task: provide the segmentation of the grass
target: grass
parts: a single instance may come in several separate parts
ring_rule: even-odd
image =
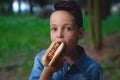
[[[4,68],[7,66],[8,66],[7,69],[8,73],[6,74],[12,74],[14,75],[14,78],[11,80],[27,80],[31,70],[33,64],[33,60],[35,56],[40,50],[45,48],[49,45],[50,41],[49,34],[49,19],[39,19],[33,16],[0,16],[0,67]],[[120,22],[120,16],[116,17],[114,16],[110,16],[112,17],[109,17],[105,20],[103,21],[102,26],[103,26],[102,31],[103,31],[102,34],[105,35],[115,32],[120,32],[120,25],[119,20]],[[88,31],[88,23],[86,15],[84,18],[84,22],[85,30]],[[118,73],[118,77],[120,74],[120,70],[115,72]],[[14,68],[15,66],[20,66],[12,70],[12,66]],[[15,74],[13,73],[17,72],[17,74]],[[105,64],[104,66],[106,66]],[[108,74],[109,76],[109,73]]]
[[[48,47],[46,46],[50,43],[49,36],[49,20],[47,19],[38,19],[34,17],[22,16],[24,17],[12,16],[0,16],[0,67],[7,67],[5,66],[11,67],[13,65],[19,65],[20,67],[21,68],[17,69],[19,71],[18,75],[22,74],[21,75],[30,73],[32,67],[33,61],[33,59],[38,52],[43,48]],[[24,71],[25,73],[23,73]],[[17,76],[19,77],[21,76]],[[22,80],[24,80],[23,78]]]
[[[120,19],[120,16],[111,16],[109,17],[105,20],[103,20],[102,25],[102,31],[104,35],[113,33],[118,32],[120,32],[120,21],[119,23]]]

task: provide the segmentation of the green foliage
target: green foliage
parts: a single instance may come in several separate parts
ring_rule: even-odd
[[[110,34],[116,32],[120,32],[120,21],[119,23],[120,19],[120,16],[108,16],[107,19],[103,20],[102,23],[102,34],[105,35]],[[88,20],[88,16],[84,16],[84,27],[87,33],[88,31],[89,33],[88,29],[89,30]]]

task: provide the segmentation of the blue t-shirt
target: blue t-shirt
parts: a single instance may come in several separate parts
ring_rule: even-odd
[[[54,73],[52,77],[52,80],[102,80],[102,69],[99,63],[98,63],[87,55],[82,47],[79,46],[79,49],[82,50],[82,54],[79,60],[75,62],[76,63],[71,66],[68,66],[65,62],[63,68],[59,71]],[[34,61],[34,65],[32,71],[30,75],[29,80],[39,80],[39,78],[41,74],[44,67],[41,62],[41,58],[43,54],[44,54],[46,50],[42,50],[41,52],[37,54]],[[74,52],[73,53],[74,55]]]

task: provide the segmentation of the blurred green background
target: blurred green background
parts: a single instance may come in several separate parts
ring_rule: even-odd
[[[26,7],[21,7],[19,10],[19,5],[17,0],[1,0],[0,3],[0,80],[28,80],[30,73],[32,69],[34,58],[35,56],[40,50],[45,49],[49,46],[50,42],[49,29],[49,15],[51,14],[46,14],[46,12],[52,13],[51,12],[51,5],[53,2],[53,0],[49,1],[45,0],[46,1],[39,0],[39,1],[36,0],[32,2],[28,0],[24,0],[20,1],[21,6],[26,5],[32,5],[35,7],[31,9],[34,11],[30,11],[30,6],[28,8]],[[105,16],[105,19],[102,19],[101,24],[102,33],[101,31],[102,36],[103,48],[99,50],[89,49],[91,44],[89,37],[90,37],[89,31],[88,16],[86,10],[87,10],[85,6],[86,4],[87,6],[86,1],[82,0],[79,1],[85,5],[82,5],[83,16],[85,32],[86,32],[85,36],[79,43],[84,46],[89,55],[91,56],[100,62],[103,68],[104,76],[103,75],[104,80],[119,80],[120,78],[120,51],[120,8],[120,4],[118,0],[111,0],[110,11],[109,15]],[[18,8],[14,8],[13,4],[16,5],[16,3]],[[12,3],[12,11],[10,7],[10,6]],[[40,4],[37,4],[38,1]]]

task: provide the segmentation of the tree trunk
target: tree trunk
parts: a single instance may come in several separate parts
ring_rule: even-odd
[[[94,25],[95,35],[95,39],[94,37],[95,41],[95,46],[97,49],[101,49],[102,45],[102,39],[101,26],[101,13],[100,13],[101,11],[101,7],[100,0],[94,0]]]
[[[18,14],[21,15],[21,0],[18,0],[18,5],[19,7]]]
[[[93,1],[92,0],[88,0],[88,22],[90,35],[90,40],[93,46],[94,46],[95,42],[94,44],[95,41],[94,40],[95,35],[94,28],[94,24],[93,26],[94,21],[93,18],[94,20],[93,15]],[[90,43],[90,45],[91,45],[91,44]]]
[[[102,48],[102,40],[101,25],[101,13],[100,15],[101,7],[100,9],[101,5],[100,7],[101,3],[100,5],[100,0],[88,0],[88,20],[89,24],[88,22],[89,26],[90,34],[90,38],[92,45],[93,48],[100,49]]]
[[[33,2],[30,0],[28,0],[30,7],[30,14],[33,14]]]
[[[101,13],[101,17],[102,19],[106,19],[108,15],[109,17],[110,13],[111,5],[111,0],[101,0],[101,10],[102,8]]]
[[[0,4],[0,13],[3,15],[8,15],[12,14],[12,1],[2,1]]]

